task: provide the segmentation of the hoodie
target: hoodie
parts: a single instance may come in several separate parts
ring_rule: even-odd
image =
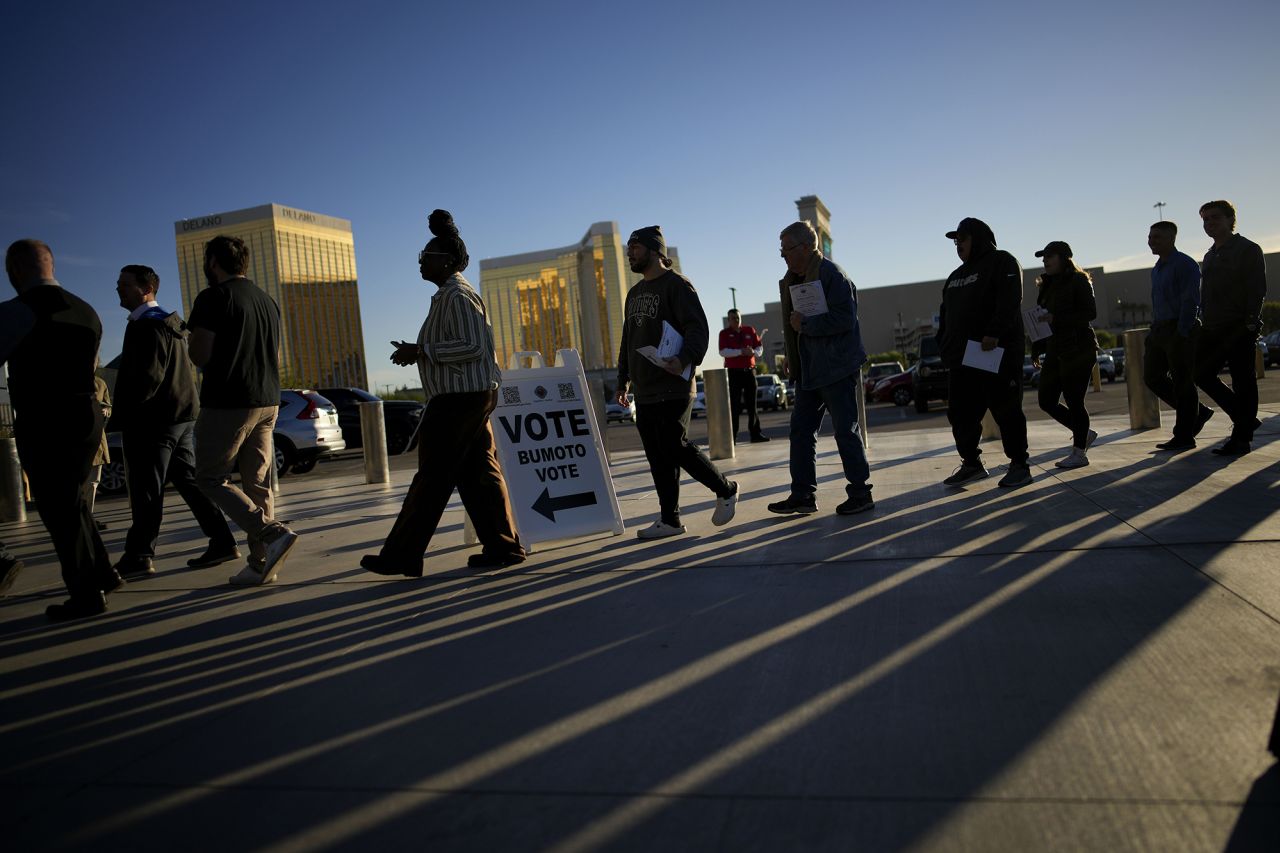
[[[669,323],[684,339],[678,358],[682,365],[695,367],[703,361],[709,341],[709,329],[703,308],[691,282],[672,270],[651,281],[642,279],[629,290],[625,302],[623,331],[618,356],[618,389],[625,388],[630,381],[637,403],[648,403],[691,398],[694,394],[693,370],[688,379],[672,374],[637,353],[638,348],[658,345],[662,339],[663,321]]]
[[[116,380],[113,412],[109,429],[116,432],[142,428],[160,429],[195,420],[199,410],[193,367],[188,354],[186,328],[180,316],[156,306],[127,324]]]
[[[995,337],[1005,350],[1000,372],[1020,371],[1023,359],[1024,336],[1021,318],[1022,291],[1022,270],[1017,260],[1008,252],[997,249],[994,233],[982,223],[975,220],[970,258],[950,274],[943,289],[939,328],[936,338],[943,362],[950,367],[960,366],[968,340],[980,341],[985,337]]]

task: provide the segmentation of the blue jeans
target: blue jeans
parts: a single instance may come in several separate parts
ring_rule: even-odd
[[[814,390],[797,389],[790,425],[790,460],[791,494],[798,497],[809,497],[816,493],[816,453],[817,433],[824,416],[829,412],[847,484],[846,490],[849,497],[869,496],[871,491],[869,467],[858,430],[856,396],[861,391],[855,374]]]

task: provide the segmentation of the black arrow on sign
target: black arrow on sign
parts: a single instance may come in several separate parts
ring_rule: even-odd
[[[549,495],[549,491],[545,486],[543,491],[531,506],[534,510],[554,523],[556,512],[576,508],[593,505],[598,502],[595,493],[590,491],[581,493],[565,495],[553,498]]]

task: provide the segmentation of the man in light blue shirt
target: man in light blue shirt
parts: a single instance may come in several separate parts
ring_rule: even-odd
[[[1151,272],[1153,321],[1145,345],[1144,383],[1176,412],[1172,439],[1157,445],[1160,450],[1178,452],[1196,447],[1195,437],[1212,415],[1212,410],[1199,403],[1193,372],[1193,348],[1199,322],[1197,316],[1200,300],[1200,271],[1197,262],[1175,248],[1177,225],[1164,220],[1151,225],[1147,243],[1158,259]]]

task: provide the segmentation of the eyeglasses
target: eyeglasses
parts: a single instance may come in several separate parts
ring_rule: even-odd
[[[798,244],[794,245],[788,246],[785,245],[781,246],[780,256],[786,257],[787,253],[794,251],[803,247]]]
[[[970,240],[970,236],[966,235],[954,238],[953,237],[953,242],[957,247],[961,244]]]
[[[450,257],[450,253],[440,252],[433,252],[423,249],[425,250],[420,251],[418,258],[420,264],[424,261],[425,257],[431,255],[446,257]]]

